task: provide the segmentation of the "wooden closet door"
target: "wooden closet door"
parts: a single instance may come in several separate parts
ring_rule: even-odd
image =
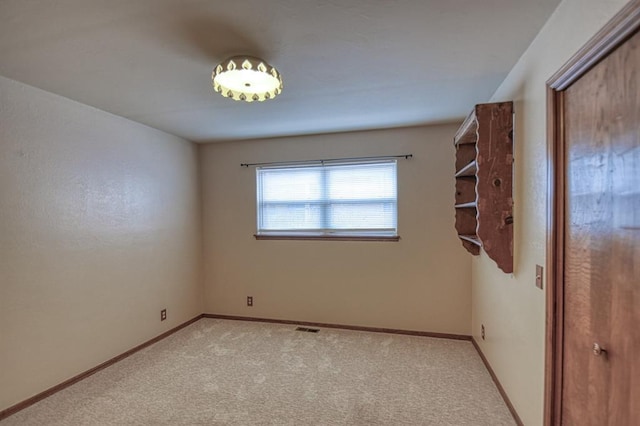
[[[640,33],[636,33],[567,89],[563,95],[565,128],[565,158],[564,301],[564,323],[562,393],[562,423],[566,425],[640,425]]]

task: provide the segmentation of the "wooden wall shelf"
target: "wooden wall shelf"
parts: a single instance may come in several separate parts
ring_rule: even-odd
[[[500,269],[506,273],[513,272],[513,207],[512,188],[513,164],[513,102],[478,104],[465,120],[454,137],[454,144],[456,148],[456,186],[455,205],[456,217],[455,224],[458,235],[464,247],[474,255],[478,255],[481,247],[490,258],[494,260]]]

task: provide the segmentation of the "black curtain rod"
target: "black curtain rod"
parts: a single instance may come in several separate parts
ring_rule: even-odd
[[[362,157],[342,158],[330,159],[308,160],[291,161],[281,162],[272,162],[250,163],[241,163],[241,167],[259,166],[272,165],[288,165],[311,164],[316,164],[314,163],[323,164],[326,162],[344,162],[355,161],[378,160],[397,158],[411,159],[414,156],[411,154],[405,154],[403,155],[384,156]]]

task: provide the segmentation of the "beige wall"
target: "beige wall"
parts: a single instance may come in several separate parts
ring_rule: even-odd
[[[133,347],[201,313],[200,217],[197,166],[197,148],[192,143],[133,122],[8,79],[0,77],[0,411]],[[168,308],[168,320],[160,323],[160,308]]]
[[[545,265],[547,159],[546,152],[546,96],[545,81],[556,71],[626,3],[622,0],[611,1],[595,0],[564,0],[495,94],[493,101],[514,99],[516,114],[515,150],[515,272],[512,276],[501,273],[490,259],[483,255],[473,260],[473,333],[522,419],[526,425],[541,425],[543,415],[545,324],[545,293],[535,287],[535,264]],[[486,327],[486,341],[480,339],[481,323]]]
[[[205,284],[205,312],[210,313],[449,333],[470,334],[470,259],[457,239],[454,229],[453,135],[457,126],[434,127],[324,135],[215,144],[200,147],[203,197]],[[239,163],[400,154],[414,153],[412,160],[399,160],[398,169],[400,242],[256,241],[253,236],[256,230],[256,183],[255,168],[241,168]],[[245,306],[248,294],[254,297],[254,308]]]
[[[462,249],[453,229],[453,149],[451,141],[456,125],[214,144],[199,147],[202,181],[198,186],[197,147],[181,139],[10,80],[0,77],[0,384],[0,410],[94,366],[202,312],[465,334],[472,332],[526,425],[542,424],[544,353],[544,292],[534,287],[535,264],[545,264],[546,183],[545,81],[625,4],[624,0],[564,0],[493,97],[495,101],[513,99],[516,106],[515,272],[512,276],[501,273],[485,255],[473,259]],[[333,157],[394,154],[412,152],[415,158],[399,162],[399,229],[402,239],[399,243],[255,241],[255,170],[239,167],[239,163]],[[204,301],[200,279],[200,225],[203,221]],[[159,323],[159,309],[168,308],[169,321]],[[245,296],[254,296],[255,307],[246,308]],[[487,340],[480,340],[480,324],[486,325]],[[198,212],[201,189],[203,218]]]

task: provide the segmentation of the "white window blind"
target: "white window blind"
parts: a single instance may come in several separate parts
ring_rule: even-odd
[[[395,159],[374,162],[339,164],[329,164],[308,166],[264,167],[257,168],[257,189],[258,235],[306,235],[397,236],[397,167]]]

